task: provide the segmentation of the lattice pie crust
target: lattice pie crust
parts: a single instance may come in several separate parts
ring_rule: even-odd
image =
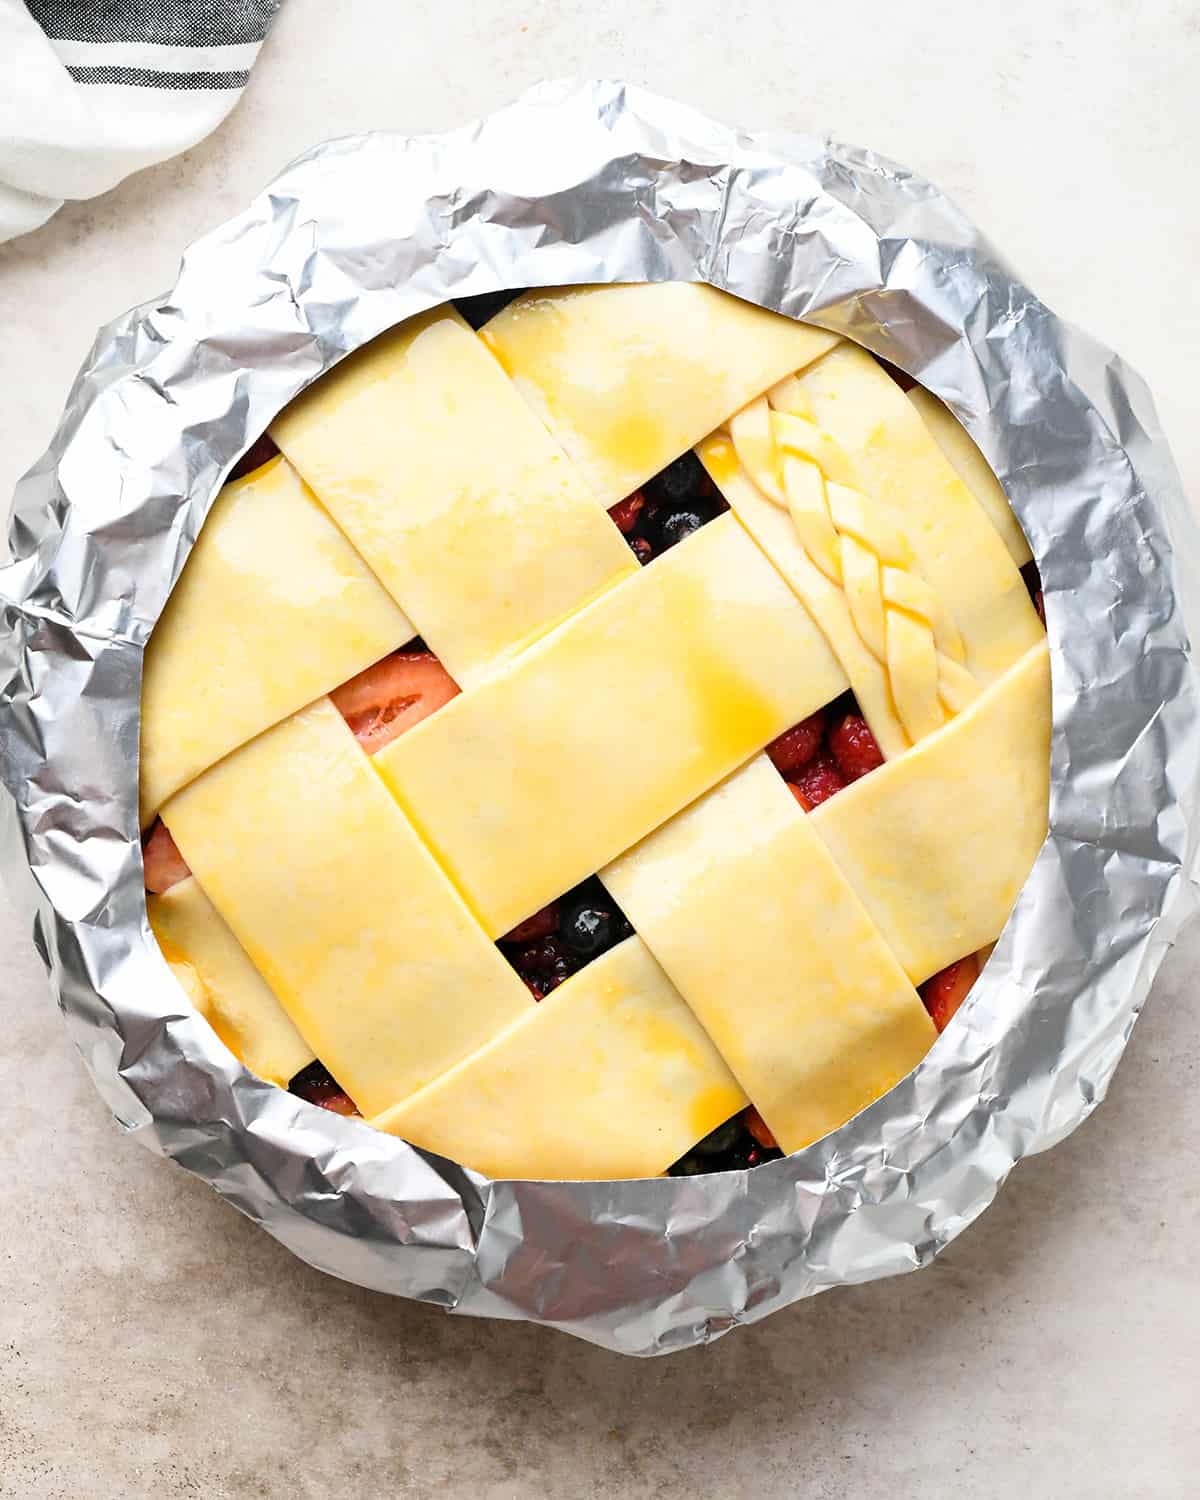
[[[1030,553],[993,476],[953,418],[921,390],[907,393],[861,348],[704,287],[668,283],[523,293],[476,334],[451,305],[413,319],[347,360],[283,412],[271,430],[282,455],[222,491],[150,644],[145,665],[141,787],[144,824],[160,815],[193,873],[147,905],[165,955],[232,1050],[264,1078],[283,1084],[318,1057],[374,1125],[494,1175],[605,1178],[656,1174],[751,1100],[785,1151],[807,1145],[875,1099],[922,1059],[936,1033],[915,986],[996,939],[1046,832],[1050,687],[1044,632],[1019,572]],[[516,924],[596,872],[635,932],[537,1002],[495,943]],[[419,633],[463,691],[370,757],[327,694]],[[851,689],[886,763],[807,813],[762,752],[779,734]],[[732,508],[641,569],[606,510],[691,448]]]

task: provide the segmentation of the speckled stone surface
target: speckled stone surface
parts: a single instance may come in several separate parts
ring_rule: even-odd
[[[629,1362],[537,1328],[474,1322],[348,1288],[300,1265],[195,1181],[118,1135],[66,1039],[27,936],[0,902],[0,1094],[6,1138],[0,1204],[0,1492],[4,1500],[369,1499],[463,1494],[490,1500],[712,1496],[816,1500],[999,1500],[1087,1495],[1103,1500],[1192,1500],[1200,1458],[1199,1152],[1194,1134],[1200,1067],[1200,929],[1168,961],[1105,1106],[1064,1146],[1021,1167],[994,1207],[927,1272],[806,1302],[706,1349],[654,1362]],[[1194,420],[1200,218],[1192,173],[1200,152],[1200,18],[1193,0],[1152,0],[1134,9],[1016,0],[1000,9],[934,0],[906,9],[855,0],[824,8],[713,0],[448,5],[419,0],[289,0],[240,108],[212,140],[0,251],[0,491],[39,454],[97,323],[169,283],[182,245],[232,212],[294,153],[319,138],[365,128],[442,129],[494,107],[540,76],[623,75],[750,126],[829,131],[907,161],[951,190],[1051,305],[1120,349],[1150,379],[1192,494],[1200,490],[1200,425]]]

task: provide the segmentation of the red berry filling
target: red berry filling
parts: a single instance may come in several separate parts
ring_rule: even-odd
[[[845,787],[883,764],[885,759],[852,694],[846,694],[826,709],[818,711],[787,730],[767,747],[767,754],[786,781],[800,805],[808,813]]]
[[[768,1149],[778,1149],[778,1142],[758,1111],[754,1106],[750,1106],[744,1112],[742,1117],[747,1130],[757,1143],[762,1147]]]
[[[965,999],[979,974],[978,956],[972,954],[947,966],[920,986],[921,997],[939,1033],[943,1031]]]
[[[435,656],[426,650],[414,650],[410,647],[390,655],[334,690],[330,697],[365,751],[373,755],[456,696],[460,690]]]
[[[163,895],[175,885],[187,879],[191,872],[168,829],[160,820],[156,820],[143,843],[144,881],[146,890],[157,895]]]
[[[846,714],[832,724],[828,736],[829,747],[837,766],[847,783],[855,781],[883,764],[883,756],[875,739],[864,718],[859,714]]]
[[[640,491],[636,491],[609,509],[609,515],[622,533],[626,535],[633,531],[646,504],[644,495]]]
[[[293,1077],[289,1084],[289,1092],[331,1112],[346,1116],[359,1116],[360,1112],[350,1098],[320,1062],[314,1062]]]
[[[778,771],[787,779],[810,763],[820,750],[826,729],[826,719],[823,709],[818,711],[787,730],[767,747],[767,754]]]
[[[559,904],[556,900],[520,923],[499,940],[505,943],[514,944],[525,944],[540,938],[547,937],[556,931],[559,923]]]
[[[822,754],[787,782],[797,801],[806,812],[811,811],[846,786],[847,782],[831,755]]]

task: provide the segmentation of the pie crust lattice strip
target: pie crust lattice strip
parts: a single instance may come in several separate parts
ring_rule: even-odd
[[[405,323],[344,362],[289,407],[271,428],[280,453],[222,491],[148,648],[143,698],[142,817],[170,830],[185,875],[147,900],[152,927],[185,987],[246,1066],[283,1086],[318,1058],[372,1124],[495,1176],[608,1178],[659,1174],[751,1102],[782,1150],[796,1150],[843,1123],[917,1064],[937,1034],[916,986],[996,939],[1045,835],[1050,690],[1044,632],[1019,570],[1029,553],[994,480],[954,421],[851,344],[705,287],[673,283],[522,293],[477,332],[449,305]],[[506,957],[506,937],[597,874],[633,931],[538,999]],[[885,763],[808,811],[764,753],[783,735],[853,693]],[[642,567],[608,513],[693,449],[727,507]],[[342,713],[354,678],[419,636],[444,687],[436,701],[366,746]]]

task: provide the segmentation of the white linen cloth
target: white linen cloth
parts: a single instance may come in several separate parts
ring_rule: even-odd
[[[45,223],[66,199],[84,199],[106,191],[130,173],[178,153],[207,135],[233,109],[281,0],[0,0],[0,242]]]

